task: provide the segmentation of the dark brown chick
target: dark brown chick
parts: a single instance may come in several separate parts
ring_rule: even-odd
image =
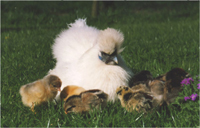
[[[108,95],[102,91],[97,89],[93,90],[90,90],[83,92],[79,95],[73,95],[68,98],[64,103],[64,108],[65,114],[70,113],[68,112],[81,113],[86,113],[93,110],[94,109],[104,108],[107,104]]]
[[[145,82],[146,84],[150,81],[153,80],[153,77],[150,71],[144,70],[134,75],[129,82],[129,87],[134,87],[132,86],[142,83],[140,82]]]
[[[181,68],[175,68],[166,73],[166,82],[164,88],[164,98],[165,102],[169,105],[170,103],[174,102],[174,101],[178,95],[180,91],[181,92],[182,90],[181,85],[181,81],[185,78],[190,77],[190,76],[186,71]]]
[[[47,75],[49,76],[45,76],[43,79],[35,81],[35,82],[24,85],[20,88],[20,91],[19,91],[22,98],[22,101],[25,106],[31,107],[32,111],[34,111],[34,107],[35,105],[39,105],[45,102],[47,102],[53,100],[57,94],[58,90],[59,92],[62,83],[58,76],[52,75]]]

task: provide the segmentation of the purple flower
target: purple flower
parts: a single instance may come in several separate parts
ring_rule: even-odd
[[[189,97],[184,97],[185,101],[186,101],[191,98]]]
[[[182,86],[184,86],[185,83],[187,86],[188,82],[187,78],[183,79],[181,82]]]
[[[190,82],[190,80],[194,82],[194,81],[191,77],[187,79],[189,80]]]
[[[193,94],[190,96],[191,100],[195,101],[194,100],[199,96],[197,94]]]
[[[182,80],[181,83],[183,87],[185,85],[183,84],[188,85],[190,84],[190,81],[195,81],[191,78],[186,78]]]
[[[200,83],[197,84],[198,87],[196,88],[200,89]]]

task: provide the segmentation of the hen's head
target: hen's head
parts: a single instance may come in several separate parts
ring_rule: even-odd
[[[106,63],[107,64],[118,64],[117,55],[118,54],[123,51],[123,47],[122,49],[121,46],[124,40],[124,37],[122,33],[121,32],[111,28],[108,28],[104,30],[101,30],[98,36],[97,41],[98,46],[100,51],[99,54],[99,59]]]

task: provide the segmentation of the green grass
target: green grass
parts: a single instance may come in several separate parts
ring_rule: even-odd
[[[199,100],[194,101],[180,102],[184,96],[189,96],[193,93],[198,93],[196,86],[198,82],[196,77],[199,73],[199,2],[114,2],[114,5],[105,9],[101,9],[97,18],[91,18],[91,8],[92,2],[7,2],[1,2],[1,70],[1,127],[45,127],[50,126],[55,127],[59,126],[80,127],[131,127],[194,127],[199,126]],[[109,103],[107,107],[101,111],[96,111],[87,115],[71,114],[65,115],[63,111],[62,105],[55,107],[52,102],[45,106],[36,107],[37,115],[33,114],[28,107],[23,106],[19,92],[19,88],[23,85],[41,78],[47,74],[48,70],[54,68],[56,62],[52,57],[51,47],[57,34],[66,27],[68,23],[74,22],[74,20],[78,18],[87,18],[88,25],[95,26],[100,29],[104,29],[108,27],[119,29],[124,33],[125,38],[124,45],[125,49],[122,55],[129,67],[136,73],[142,70],[147,70],[151,71],[154,77],[164,73],[175,67],[181,67],[191,74],[196,81],[190,86],[184,86],[185,89],[175,103],[179,108],[172,105],[168,108],[169,110],[164,109],[158,112],[154,112],[140,117],[141,114],[136,112],[130,113],[120,106],[119,102],[114,103]],[[100,3],[100,7],[103,8],[103,3]]]

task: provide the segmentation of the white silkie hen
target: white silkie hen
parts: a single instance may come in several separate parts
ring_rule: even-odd
[[[132,72],[126,65],[124,61],[119,54],[124,50],[121,47],[124,40],[123,34],[121,32],[111,28],[108,28],[104,30],[99,30],[94,27],[87,26],[85,19],[78,19],[73,23],[69,24],[69,28],[63,31],[58,35],[52,48],[54,57],[57,61],[56,65],[54,69],[49,71],[49,74],[53,74],[59,76],[62,82],[61,91],[65,87],[69,85],[75,85],[80,86],[87,90],[92,89],[99,89],[103,91],[108,94],[108,101],[112,101],[114,102],[117,98],[115,91],[119,86],[124,85],[128,85],[128,82],[132,74]],[[58,102],[60,99],[60,93],[55,97]]]

